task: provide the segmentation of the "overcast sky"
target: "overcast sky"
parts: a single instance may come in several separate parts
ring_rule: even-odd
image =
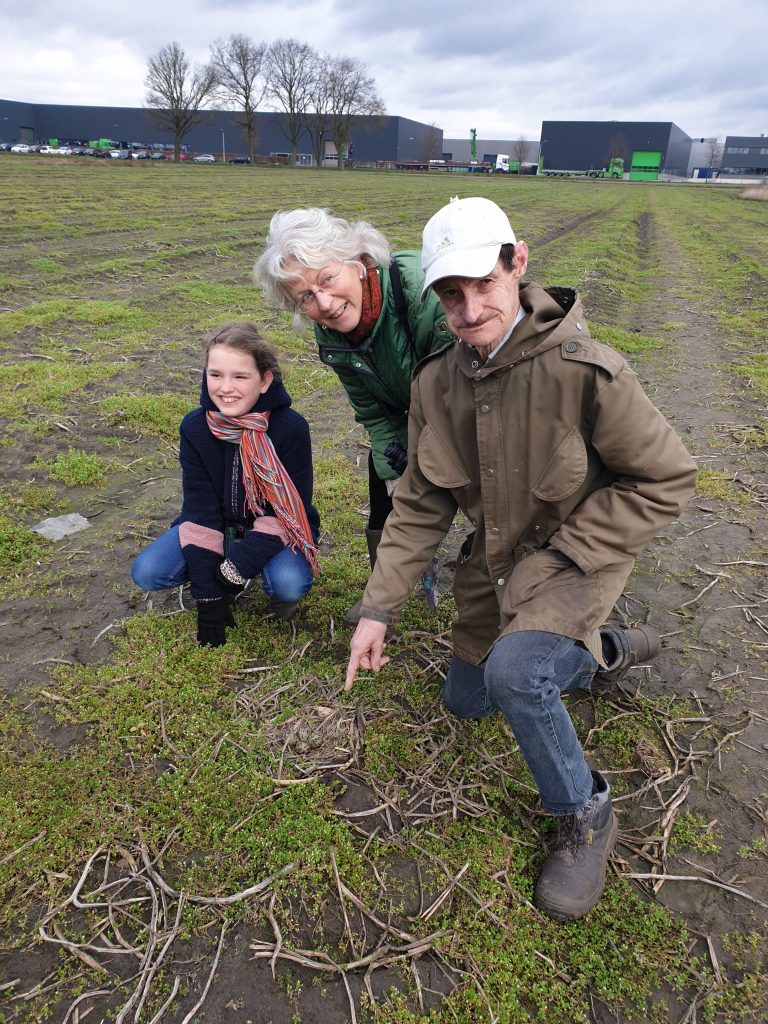
[[[514,0],[375,0],[112,0],[3,0],[0,10],[0,98],[35,102],[143,106],[146,58],[167,42],[177,41],[196,62],[206,61],[211,41],[239,32],[263,42],[289,36],[308,42],[319,51],[358,58],[371,68],[388,113],[438,125],[447,138],[467,138],[473,126],[481,139],[538,139],[542,120],[671,120],[693,137],[768,134],[768,1],[760,0],[641,0],[632,4],[619,0],[553,0],[515,4]]]

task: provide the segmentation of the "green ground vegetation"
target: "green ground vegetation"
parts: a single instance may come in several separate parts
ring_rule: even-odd
[[[748,504],[749,500],[747,496],[735,486],[731,475],[725,471],[701,469],[698,474],[697,483],[697,492],[706,497],[718,498],[732,503],[744,505]]]
[[[759,972],[744,953],[744,973],[716,984],[710,968],[691,954],[685,924],[612,873],[605,898],[584,921],[563,927],[544,919],[530,904],[542,847],[531,839],[535,791],[499,716],[458,726],[438,711],[440,676],[453,602],[442,595],[437,620],[415,594],[390,645],[392,662],[377,678],[364,676],[349,696],[339,694],[349,637],[339,623],[368,576],[362,533],[365,480],[351,458],[345,433],[326,427],[316,434],[316,501],[323,519],[322,573],[295,626],[264,620],[265,597],[250,591],[236,606],[237,627],[220,650],[200,649],[191,610],[142,612],[118,625],[108,658],[91,664],[51,665],[51,681],[0,703],[0,928],[6,948],[24,947],[35,939],[35,915],[66,900],[88,857],[100,846],[124,868],[142,847],[162,855],[163,872],[175,891],[222,898],[273,874],[273,902],[242,901],[216,907],[189,901],[180,916],[186,938],[217,934],[222,916],[272,935],[271,913],[287,946],[305,944],[311,919],[317,948],[344,961],[360,954],[349,935],[325,932],[327,913],[339,915],[338,878],[381,919],[428,943],[454,971],[455,987],[442,1008],[422,1012],[409,970],[394,994],[368,1007],[368,1019],[382,1024],[588,1021],[594,1005],[624,1020],[666,1021],[676,991],[710,992],[703,1019],[735,1023],[757,1003]],[[292,333],[289,315],[266,304],[250,281],[272,212],[314,203],[377,224],[397,248],[418,248],[423,222],[453,194],[490,196],[504,206],[532,250],[531,278],[580,288],[594,336],[628,354],[675,346],[676,319],[645,335],[636,331],[637,308],[648,303],[673,251],[687,305],[699,306],[720,323],[735,375],[764,389],[765,364],[753,351],[767,313],[765,209],[719,189],[632,188],[626,183],[320,172],[264,168],[219,168],[214,176],[183,166],[0,160],[6,251],[0,255],[0,415],[4,435],[0,456],[9,483],[0,497],[0,570],[12,588],[70,587],[89,555],[78,550],[77,573],[30,527],[38,517],[68,509],[67,489],[87,486],[92,505],[109,508],[115,474],[137,490],[145,478],[129,476],[133,463],[174,476],[179,421],[198,401],[204,331],[231,318],[256,319],[279,348],[287,386],[307,417],[347,407],[334,376],[314,359],[312,341]],[[362,829],[365,820],[339,813],[354,788],[336,773],[319,771],[289,744],[302,721],[316,722],[321,709],[331,709],[341,730],[329,749],[348,748],[359,722],[366,730],[355,777],[392,811],[401,808],[407,829]],[[664,751],[663,722],[683,723],[690,708],[637,704],[632,721],[600,703],[578,728],[620,773],[634,771],[649,748]],[[61,999],[100,983],[100,973],[62,948],[56,968]],[[133,530],[143,544],[165,508],[165,493],[114,519],[111,537]],[[715,839],[705,820],[679,816],[673,840],[696,851]],[[0,1009],[1,1022],[45,1021],[50,995]],[[71,942],[85,940],[102,916],[96,909],[60,919]],[[700,494],[737,502],[739,493],[723,474],[702,472]],[[30,707],[76,739],[59,746],[41,737]],[[435,813],[409,817],[409,801],[425,779]],[[127,926],[138,947],[147,947],[145,909]],[[738,439],[748,446],[765,445],[764,422]],[[426,907],[448,888],[427,919],[411,906],[417,888]],[[757,860],[766,850],[754,842],[742,856]],[[36,452],[20,470],[17,447]],[[159,971],[158,987],[170,988],[171,974]]]
[[[66,453],[59,454],[51,463],[36,464],[42,468],[46,469],[51,479],[69,487],[94,486],[105,482],[106,461],[101,457],[71,447]]]

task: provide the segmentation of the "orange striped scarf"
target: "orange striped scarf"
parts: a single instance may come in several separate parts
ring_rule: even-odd
[[[255,516],[264,516],[266,504],[271,506],[288,539],[289,548],[302,551],[310,564],[314,576],[319,572],[317,548],[314,543],[303,503],[293,483],[281,462],[267,433],[268,413],[251,413],[237,417],[229,417],[217,411],[206,411],[207,423],[212,435],[220,440],[240,445],[243,479],[248,506]]]
[[[369,336],[381,313],[383,300],[377,267],[369,267],[362,281],[361,318],[356,328],[344,335],[349,344],[356,347]]]

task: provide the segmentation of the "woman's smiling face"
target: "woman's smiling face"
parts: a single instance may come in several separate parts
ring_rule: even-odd
[[[294,259],[285,262],[285,270],[293,276],[289,286],[289,293],[297,308],[314,323],[344,334],[353,331],[360,322],[362,311],[363,280],[365,276],[365,268],[361,262],[331,260],[319,269],[310,268]]]

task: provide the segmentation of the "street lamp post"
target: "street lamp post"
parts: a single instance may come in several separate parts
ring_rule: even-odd
[[[221,129],[222,143],[222,162],[226,162],[225,136],[225,132],[224,129]]]

